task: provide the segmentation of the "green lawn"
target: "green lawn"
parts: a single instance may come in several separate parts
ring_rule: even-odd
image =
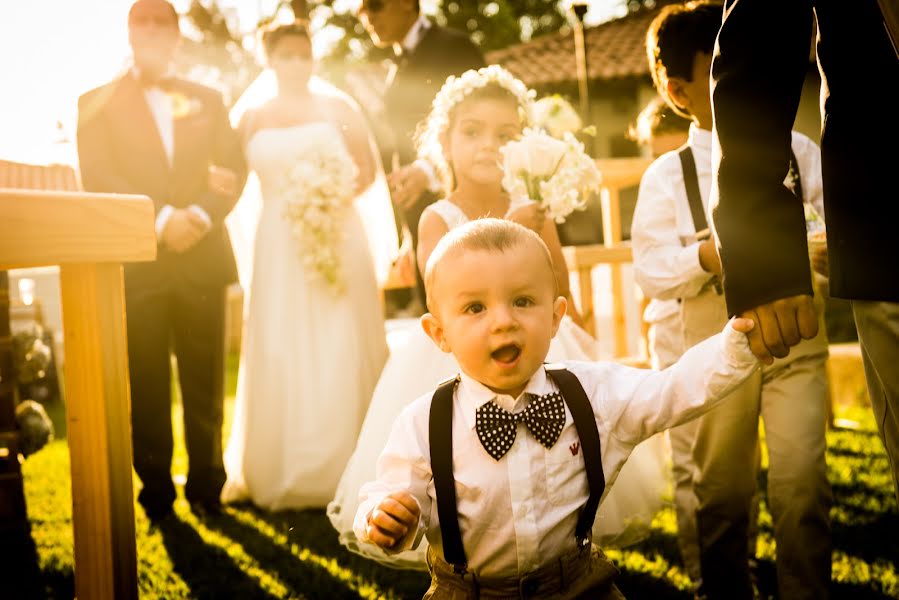
[[[176,504],[176,518],[162,528],[151,527],[139,508],[135,509],[140,593],[147,598],[420,598],[429,583],[425,573],[390,570],[342,550],[322,510],[269,514],[247,506],[229,507],[224,515],[202,521],[193,516],[182,498]],[[829,474],[834,489],[833,530],[834,597],[854,599],[899,597],[899,518],[888,475],[887,462],[869,409],[851,408],[837,416],[860,421],[860,430],[841,429],[828,432]],[[74,592],[69,462],[61,407],[52,411],[57,428],[57,439],[23,464],[32,538],[21,549],[9,540],[0,543],[8,556],[0,556],[0,598],[73,598]],[[634,547],[608,552],[622,570],[619,585],[629,598],[690,598],[685,589],[687,582],[677,553],[674,512],[669,507],[656,517],[651,538]],[[763,503],[759,544],[761,592],[774,594],[774,548],[770,515]],[[236,358],[229,364],[227,431],[235,384]],[[177,446],[175,474],[187,471],[183,445]],[[174,408],[175,423],[180,422],[180,405]]]

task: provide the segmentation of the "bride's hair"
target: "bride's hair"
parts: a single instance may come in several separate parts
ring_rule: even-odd
[[[535,92],[505,69],[497,65],[491,65],[480,69],[467,71],[458,77],[450,76],[437,94],[427,118],[419,123],[415,136],[415,142],[419,157],[426,160],[438,170],[448,194],[455,188],[455,179],[452,167],[448,162],[443,144],[456,119],[459,106],[465,101],[491,99],[507,99],[517,105],[523,127],[527,127],[531,120],[531,109]]]
[[[277,45],[284,37],[292,35],[303,37],[311,40],[307,24],[301,20],[295,20],[288,23],[272,22],[260,30],[260,39],[264,53],[266,58],[270,57],[274,49]]]

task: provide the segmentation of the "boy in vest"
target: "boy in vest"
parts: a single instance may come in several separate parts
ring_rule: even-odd
[[[755,554],[754,542],[759,418],[763,418],[769,459],[768,500],[773,519],[779,592],[782,599],[826,598],[831,577],[831,542],[829,513],[833,495],[826,477],[825,442],[828,397],[826,375],[827,341],[822,322],[817,338],[802,342],[788,357],[763,366],[729,400],[702,418],[670,431],[680,546],[688,573],[699,582],[700,595],[710,598],[753,598],[749,565]],[[723,9],[719,2],[693,2],[664,7],[647,32],[647,52],[655,86],[671,107],[692,120],[688,142],[682,149],[662,155],[644,172],[632,226],[635,278],[648,297],[679,302],[683,348],[690,348],[722,328],[728,317],[720,282],[720,264],[714,243],[708,232],[708,199],[712,185],[712,115],[709,85],[710,64]],[[797,132],[792,133],[793,167],[784,182],[823,214],[820,152],[815,143]]]
[[[415,547],[427,535],[432,583],[425,599],[498,598],[622,598],[613,580],[616,570],[590,540],[590,531],[604,487],[611,486],[634,446],[654,434],[704,413],[759,368],[744,335],[754,327],[751,320],[735,319],[718,335],[688,351],[677,364],[662,372],[610,363],[566,362],[560,366],[543,363],[567,304],[558,293],[550,254],[536,233],[510,221],[480,218],[443,236],[429,259],[425,276],[429,312],[421,318],[425,331],[443,351],[454,353],[462,373],[407,406],[397,419],[378,462],[377,479],[363,486],[354,529],[359,538],[394,553]]]

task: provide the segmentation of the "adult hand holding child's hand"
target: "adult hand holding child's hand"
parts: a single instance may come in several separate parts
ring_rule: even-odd
[[[370,541],[382,548],[391,549],[408,534],[408,532],[418,524],[420,515],[420,508],[414,497],[407,492],[400,491],[389,495],[382,500],[369,516],[367,534]]]

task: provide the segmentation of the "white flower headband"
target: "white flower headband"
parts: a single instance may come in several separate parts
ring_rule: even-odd
[[[530,89],[510,72],[499,65],[491,65],[475,70],[468,70],[460,76],[449,76],[437,94],[432,104],[428,119],[418,137],[418,155],[445,172],[447,168],[440,139],[449,124],[449,115],[454,108],[474,91],[492,84],[498,85],[509,92],[516,100],[523,115],[523,119],[525,126],[531,122],[532,107],[536,92]]]

